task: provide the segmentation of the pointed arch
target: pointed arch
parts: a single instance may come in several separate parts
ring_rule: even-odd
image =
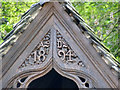
[[[79,88],[84,88],[88,87],[91,88],[98,87],[96,88],[106,87],[110,88],[111,87],[116,87],[116,78],[112,77],[112,75],[109,69],[98,54],[97,54],[95,50],[84,35],[82,33],[78,27],[75,23],[71,21],[71,17],[66,13],[60,3],[56,2],[58,3],[49,3],[45,5],[46,6],[42,8],[39,13],[30,25],[25,31],[19,38],[16,42],[16,43],[11,49],[5,57],[3,61],[4,64],[3,77],[2,77],[4,82],[3,85],[4,88],[9,87],[7,88],[17,87],[17,86],[23,88],[27,87],[30,82],[39,77],[41,77],[45,75],[53,68],[61,75],[72,80],[77,84]],[[50,38],[50,49],[45,51],[50,52],[44,57],[47,59],[45,59],[41,57],[40,59],[39,51],[43,51],[44,55],[43,47],[44,49],[43,43],[41,43],[46,36],[49,29],[51,33]],[[37,45],[39,48],[39,42],[42,47],[42,49],[36,48]],[[63,47],[62,45],[61,47],[61,43],[65,46]],[[36,57],[35,53],[39,55]],[[36,61],[41,61],[39,62]]]
[[[56,63],[55,62],[51,60],[51,63],[47,64],[47,67],[42,70],[31,70],[23,72],[17,75],[10,80],[8,85],[7,88],[27,88],[30,83],[36,79],[42,77],[48,73],[53,69],[59,74],[62,76],[67,78],[71,80],[76,83],[76,84],[78,87],[79,88],[93,88],[98,87],[97,84],[97,83],[92,76],[91,78],[90,75],[86,75],[85,73],[79,71],[73,70],[64,69]]]

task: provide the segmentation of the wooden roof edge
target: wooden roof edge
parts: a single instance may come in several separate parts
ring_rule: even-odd
[[[120,75],[120,62],[118,62],[118,60],[112,55],[114,54],[111,54],[109,49],[101,42],[102,40],[97,37],[94,33],[94,31],[90,26],[86,24],[84,20],[79,14],[80,13],[76,13],[78,12],[72,7],[74,6],[70,6],[70,4],[66,4],[68,5],[65,5],[66,9],[65,11],[69,14],[68,15],[72,17],[72,20],[74,17],[74,20],[73,20],[79,28],[82,28],[83,25],[84,30],[82,30],[83,34],[85,32],[86,33],[87,31],[87,33],[90,37],[91,41],[95,41],[91,43],[94,44],[98,43],[97,44],[97,46],[102,47],[100,48],[102,49],[98,48],[100,52],[98,53],[102,54],[101,53],[105,55],[104,56],[109,62],[110,63],[106,63],[111,67],[109,68],[113,69],[118,72],[118,76],[120,79],[119,73]],[[67,6],[69,5],[69,7]],[[104,50],[104,53],[103,52]]]

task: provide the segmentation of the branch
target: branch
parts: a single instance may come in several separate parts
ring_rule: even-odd
[[[99,23],[104,17],[109,16],[108,13],[107,14],[106,14],[102,17],[99,19]],[[113,13],[113,15],[119,12],[120,12],[120,9],[116,11]],[[110,13],[109,11],[109,15]]]
[[[119,18],[117,18],[117,20],[109,34],[101,41],[104,41],[114,30],[115,26],[118,22]]]

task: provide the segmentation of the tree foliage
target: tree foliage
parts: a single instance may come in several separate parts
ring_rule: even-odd
[[[119,3],[117,2],[112,3],[114,2],[83,2],[85,3],[79,2],[75,2],[77,3],[73,3],[73,4],[82,17],[85,19],[86,23],[88,23],[94,30],[95,34],[97,34],[105,45],[106,45],[119,61],[120,61],[120,44],[118,36],[120,37],[118,32],[120,27],[119,22],[120,17],[119,16],[120,14]]]
[[[85,19],[86,23],[91,26],[94,30],[95,34],[99,36],[102,41],[110,50],[120,62],[120,45],[119,39],[120,35],[119,35],[118,31],[120,27],[119,22],[120,16],[119,18],[120,12],[120,11],[118,7],[119,5],[120,4],[116,2],[112,3],[114,2],[73,2],[73,5],[84,19]],[[35,3],[36,2],[3,2],[3,0],[0,4],[0,37],[0,43],[4,42],[3,41],[2,38],[4,38],[7,34],[8,33],[13,29],[14,24],[18,22],[20,19],[22,14],[29,9],[31,5]]]
[[[4,38],[7,34],[8,33],[12,30],[14,25],[19,21],[22,15],[23,14],[28,10],[33,3],[36,3],[34,2],[6,2],[5,1],[1,2],[2,5],[0,9],[1,14],[0,19],[0,37],[1,35],[0,39],[0,43],[4,42],[3,41],[2,38]]]

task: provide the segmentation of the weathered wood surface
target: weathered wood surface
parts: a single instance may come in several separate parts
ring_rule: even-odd
[[[20,37],[17,41],[16,43],[5,56],[3,59],[3,74],[2,78],[4,87],[17,87],[13,84],[15,84],[18,82],[14,80],[20,79],[19,80],[25,77],[27,77],[26,82],[25,81],[23,85],[21,85],[22,88],[26,88],[31,81],[46,74],[48,72],[53,68],[60,74],[68,78],[73,80],[77,84],[79,88],[86,88],[85,83],[80,81],[80,77],[84,78],[87,80],[85,81],[89,83],[89,88],[94,88],[92,87],[99,88],[117,88],[118,86],[117,77],[114,76],[110,69],[105,63],[102,59],[101,57],[96,51],[90,43],[90,42],[85,36],[79,28],[72,20],[69,15],[65,12],[63,8],[59,3],[55,2],[53,3],[47,3],[41,10],[37,16],[32,22],[29,26]],[[20,69],[21,65],[25,62],[26,58],[31,55],[31,53],[42,40],[46,35],[50,30],[50,42],[49,53],[46,57],[44,62],[42,64],[36,65],[36,63],[33,63],[35,64],[28,66],[22,68],[24,69]],[[58,43],[63,44],[64,44],[64,47],[58,45]],[[60,41],[59,35],[61,38],[62,36],[62,41]],[[65,52],[65,48],[69,49]]]

